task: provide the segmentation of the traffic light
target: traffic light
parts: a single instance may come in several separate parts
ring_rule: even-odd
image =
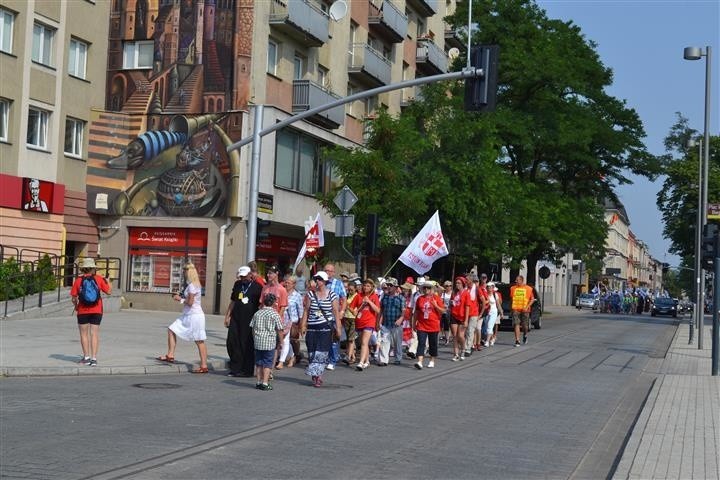
[[[352,253],[353,257],[356,257],[360,255],[362,250],[361,245],[361,236],[357,233],[353,235],[352,240]]]
[[[365,251],[366,255],[371,256],[375,255],[377,253],[378,245],[378,239],[379,231],[378,229],[379,219],[377,214],[368,214],[368,218],[366,230],[366,240]]]
[[[256,240],[261,240],[266,239],[271,235],[266,230],[271,224],[271,220],[265,220],[258,218],[257,221]]]
[[[480,77],[475,77],[467,79],[465,85],[464,107],[466,111],[476,111],[483,112],[492,111],[496,108],[498,66],[499,46],[495,45],[482,45],[471,48],[470,60],[472,68],[479,68],[483,70],[483,75]]]
[[[716,224],[709,223],[704,226],[703,233],[702,249],[701,250],[702,254],[701,258],[703,269],[709,270],[713,271],[714,259],[720,256],[720,227]]]

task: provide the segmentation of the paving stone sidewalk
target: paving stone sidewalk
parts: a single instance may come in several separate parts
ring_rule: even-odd
[[[711,479],[720,480],[720,377],[711,377],[711,326],[705,326],[703,351],[697,349],[697,337],[693,343],[688,345],[689,331],[687,323],[683,322],[678,329],[667,355],[663,358],[651,361],[645,372],[658,376],[631,434],[613,479]]]

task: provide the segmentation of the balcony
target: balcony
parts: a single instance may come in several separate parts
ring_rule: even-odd
[[[379,8],[372,0],[370,0],[368,22],[371,31],[391,43],[399,43],[403,41],[407,31],[408,23],[408,19],[393,3],[388,0],[381,1]]]
[[[329,16],[314,5],[308,0],[270,0],[269,24],[307,47],[320,47],[329,40]]]
[[[448,58],[446,53],[429,38],[422,38],[417,40],[416,68],[425,75],[433,75],[447,72],[448,66]]]
[[[293,80],[293,89],[292,112],[295,113],[306,111],[329,103],[338,100],[340,97],[319,85],[309,80]],[[308,121],[329,129],[336,129],[344,123],[345,113],[343,104],[331,109],[307,118]]]
[[[437,4],[439,0],[406,0],[406,5],[411,8],[421,16],[424,17],[429,17],[433,16],[437,13],[438,9]]]
[[[348,73],[351,79],[363,84],[372,88],[389,84],[391,81],[391,62],[387,59],[379,52],[368,45],[363,43],[355,43],[350,46],[348,65]]]
[[[450,25],[446,23],[444,31],[445,45],[446,48],[455,48],[462,49],[466,46],[460,34],[459,30]]]

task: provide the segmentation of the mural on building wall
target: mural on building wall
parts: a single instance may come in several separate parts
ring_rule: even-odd
[[[108,55],[108,79],[105,112],[94,112],[90,129],[87,178],[88,190],[88,212],[115,215],[170,216],[218,216],[231,214],[238,194],[239,155],[226,153],[226,146],[238,140],[241,132],[241,115],[235,111],[246,108],[249,77],[245,75],[250,58],[249,43],[253,27],[247,20],[248,0],[112,0]]]

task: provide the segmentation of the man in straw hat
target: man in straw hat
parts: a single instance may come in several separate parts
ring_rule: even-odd
[[[84,258],[79,265],[82,275],[75,279],[70,294],[76,311],[82,351],[82,357],[78,363],[84,365],[97,366],[97,356],[99,345],[99,328],[103,314],[103,305],[100,291],[110,295],[111,288],[106,279],[96,273],[96,264],[92,258]]]

